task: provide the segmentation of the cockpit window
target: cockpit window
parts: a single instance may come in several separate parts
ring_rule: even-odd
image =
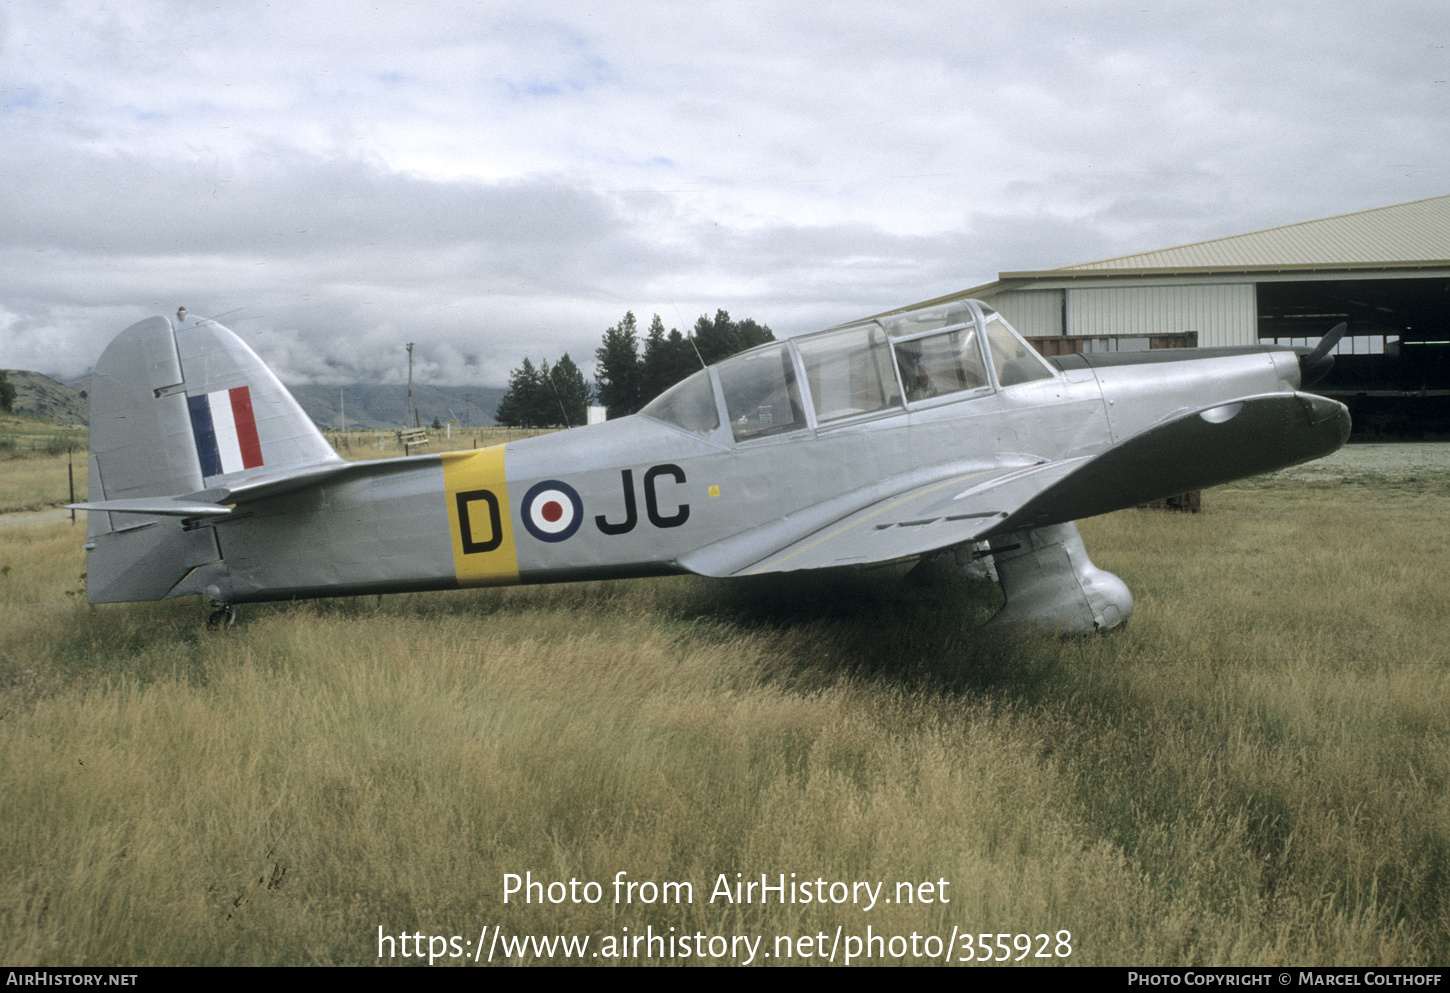
[[[1000,319],[989,319],[985,325],[987,339],[1000,386],[1007,387],[1027,382],[1050,378],[1053,374],[1036,352],[1011,331]]]
[[[789,348],[782,344],[748,352],[723,361],[717,369],[734,438],[738,442],[807,427]]]
[[[817,420],[821,423],[879,410],[901,402],[885,334],[879,326],[873,323],[797,340],[797,348],[802,360]]]
[[[643,408],[643,413],[703,435],[709,435],[719,427],[719,417],[713,389],[708,372],[703,369],[669,389]]]
[[[932,307],[922,308],[904,313],[880,318],[881,325],[893,339],[935,329],[973,323],[976,317],[965,301]]]
[[[969,326],[939,334],[896,343],[894,348],[907,400],[911,402],[987,386],[988,382],[979,347],[975,327]]]

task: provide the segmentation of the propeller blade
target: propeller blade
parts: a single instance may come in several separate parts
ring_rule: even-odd
[[[1325,336],[1321,340],[1315,348],[1304,360],[1306,364],[1313,365],[1329,354],[1333,347],[1342,339],[1348,328],[1347,322],[1342,322],[1337,325]]]
[[[1306,388],[1322,379],[1333,366],[1333,359],[1329,354],[1345,334],[1348,328],[1347,322],[1341,322],[1325,335],[1313,350],[1299,355],[1299,362],[1301,370],[1301,388]]]

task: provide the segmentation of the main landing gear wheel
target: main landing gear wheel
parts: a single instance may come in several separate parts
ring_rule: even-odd
[[[207,629],[213,631],[226,629],[235,626],[237,619],[237,609],[234,605],[213,602],[214,609],[209,616],[206,623]]]

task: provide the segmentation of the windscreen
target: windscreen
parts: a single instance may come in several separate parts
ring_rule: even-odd
[[[756,350],[725,360],[717,369],[734,438],[737,442],[807,427],[788,347],[782,344]]]
[[[1049,378],[1054,375],[1037,353],[1017,336],[1001,320],[991,319],[986,322],[986,335],[999,383],[1003,388],[1027,382]]]
[[[987,378],[977,339],[975,327],[968,326],[940,334],[896,343],[894,347],[907,400],[913,402],[987,386]]]
[[[703,435],[709,435],[719,427],[719,417],[713,388],[707,371],[701,370],[663,393],[643,408],[643,413]]]

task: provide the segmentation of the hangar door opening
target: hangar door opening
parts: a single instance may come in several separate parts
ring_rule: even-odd
[[[1262,282],[1257,285],[1258,336],[1261,341],[1295,345],[1312,344],[1341,320],[1349,323],[1348,333],[1335,350],[1335,368],[1313,390],[1349,404],[1355,421],[1355,435],[1420,437],[1450,434],[1450,278],[1424,278]]]

